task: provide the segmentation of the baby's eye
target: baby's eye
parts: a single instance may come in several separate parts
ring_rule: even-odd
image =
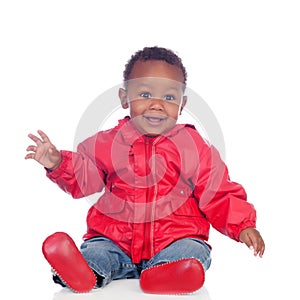
[[[146,99],[151,98],[151,94],[148,92],[144,92],[140,93],[140,96],[144,98],[148,98]]]
[[[174,100],[175,100],[175,97],[172,95],[166,95],[165,97],[164,95],[164,100],[169,100],[167,101]]]

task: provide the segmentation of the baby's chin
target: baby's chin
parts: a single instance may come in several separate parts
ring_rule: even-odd
[[[146,136],[151,137],[155,137],[163,135],[172,129],[175,126],[170,127],[172,128],[166,128],[162,130],[152,130],[154,131],[146,130],[140,130],[141,133]]]
[[[148,133],[144,133],[145,136],[150,137],[156,137],[161,135],[163,133],[154,133],[150,132]]]

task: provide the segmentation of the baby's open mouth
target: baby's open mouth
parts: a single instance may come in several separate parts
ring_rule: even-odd
[[[154,124],[159,124],[166,119],[166,117],[154,116],[144,116],[144,117],[149,123]]]

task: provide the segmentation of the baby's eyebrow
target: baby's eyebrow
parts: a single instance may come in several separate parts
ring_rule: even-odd
[[[180,90],[180,87],[169,87],[165,90],[172,90],[176,91]]]
[[[148,89],[153,87],[147,84],[142,83],[140,84],[139,84],[135,87],[140,88],[147,88]]]

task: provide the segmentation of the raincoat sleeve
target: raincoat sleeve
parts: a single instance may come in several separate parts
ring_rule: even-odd
[[[197,181],[194,192],[195,197],[199,200],[199,206],[201,211],[205,216],[211,225],[217,230],[223,234],[228,236],[234,240],[239,241],[239,235],[242,230],[248,227],[256,227],[256,212],[254,207],[251,203],[247,202],[247,196],[243,187],[239,184],[230,180],[227,168],[225,164],[222,160],[217,150],[212,146],[210,146],[206,153],[201,157]]]
[[[62,150],[61,153],[62,157],[62,161],[59,167],[52,171],[47,171],[46,176],[59,186],[64,191],[72,195],[73,198],[81,198],[99,192],[103,189],[105,174],[100,167],[96,165],[95,153],[91,153],[91,149],[95,149],[95,143],[93,139],[89,139],[79,145],[76,152]]]

